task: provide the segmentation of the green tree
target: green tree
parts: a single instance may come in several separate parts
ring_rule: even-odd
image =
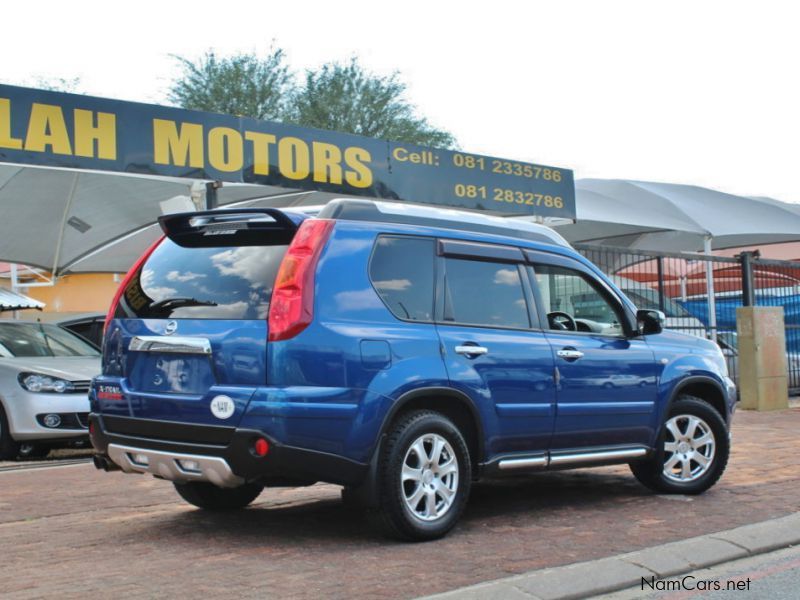
[[[171,84],[168,97],[171,102],[185,108],[295,123],[299,125],[339,131],[415,144],[447,148],[455,146],[455,138],[448,132],[432,127],[405,98],[406,86],[396,72],[387,76],[379,76],[366,71],[355,58],[346,63],[327,63],[317,70],[307,70],[302,85],[297,86],[294,77],[285,63],[285,53],[280,49],[275,49],[264,59],[252,54],[238,54],[228,58],[220,58],[210,50],[198,61],[194,62],[184,57],[176,56],[182,72]]]
[[[80,77],[64,78],[65,77],[46,78],[48,77],[37,76],[34,81],[33,86],[37,88],[50,91],[74,93],[84,93],[80,91],[81,81]]]
[[[179,61],[182,71],[181,75],[173,80],[168,95],[170,101],[184,108],[271,120],[285,118],[287,105],[294,92],[293,77],[284,63],[285,58],[283,50],[277,48],[264,58],[251,54],[238,54],[220,59],[212,50],[195,62],[181,56],[174,56]]]
[[[405,98],[406,85],[400,80],[397,72],[387,76],[379,76],[366,71],[354,57],[347,63],[331,63],[323,65],[318,71],[306,71],[304,84],[297,90],[290,119],[300,125],[347,132],[360,135],[428,146],[449,148],[455,146],[455,138],[449,132],[434,128],[426,119],[418,115],[416,109]]]

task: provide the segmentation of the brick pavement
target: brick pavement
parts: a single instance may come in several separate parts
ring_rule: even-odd
[[[267,490],[251,508],[235,514],[205,514],[179,502],[170,484],[152,478],[101,473],[86,465],[0,474],[0,547],[4,558],[0,572],[0,594],[3,598],[76,597],[90,595],[98,598],[223,596],[301,598],[411,598],[536,569],[603,557],[792,513],[800,510],[800,408],[772,413],[737,413],[734,428],[734,452],[726,474],[716,487],[700,497],[656,496],[639,486],[624,466],[548,473],[476,487],[464,520],[447,539],[425,544],[403,544],[385,540],[373,532],[360,513],[342,506],[336,486],[320,485],[307,488]]]

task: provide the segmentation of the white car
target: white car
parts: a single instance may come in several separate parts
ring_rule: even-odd
[[[99,351],[80,337],[56,325],[33,322],[0,320],[0,460],[46,455],[52,447],[86,440],[88,435],[88,417],[89,409],[88,392],[90,380],[101,371]]]

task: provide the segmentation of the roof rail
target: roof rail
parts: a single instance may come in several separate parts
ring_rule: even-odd
[[[346,220],[411,224],[491,234],[570,247],[569,243],[558,233],[546,226],[520,220],[499,217],[473,212],[403,203],[341,198],[332,200],[322,208],[316,216],[323,218]]]

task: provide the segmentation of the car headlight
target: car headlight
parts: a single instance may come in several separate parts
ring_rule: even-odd
[[[74,391],[74,386],[72,382],[63,379],[35,373],[19,373],[18,380],[21,386],[26,390],[32,392],[51,393],[49,392],[62,393],[68,393]]]

